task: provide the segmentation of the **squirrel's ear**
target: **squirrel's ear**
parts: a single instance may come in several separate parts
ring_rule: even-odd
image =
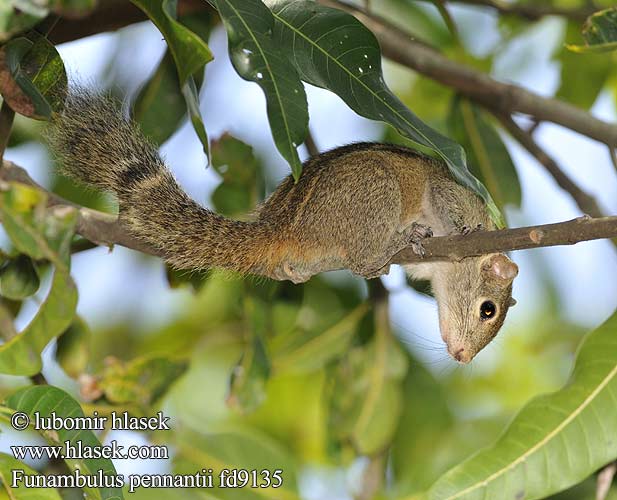
[[[508,307],[512,307],[516,305],[517,303],[516,299],[515,299],[512,297],[511,297],[508,305],[510,306]]]
[[[505,255],[503,254],[497,254],[490,256],[485,265],[485,269],[493,274],[497,277],[504,280],[511,281],[518,275],[518,266]]]

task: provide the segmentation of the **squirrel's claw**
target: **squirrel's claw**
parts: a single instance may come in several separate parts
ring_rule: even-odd
[[[473,228],[469,226],[465,225],[461,228],[461,234],[463,235],[467,235],[473,233],[473,232],[482,231],[485,229],[483,223],[479,223]]]
[[[433,233],[432,229],[428,226],[421,224],[417,223],[413,223],[410,228],[409,239],[409,243],[415,253],[420,256],[424,258],[425,250],[423,244],[424,239],[432,237]]]

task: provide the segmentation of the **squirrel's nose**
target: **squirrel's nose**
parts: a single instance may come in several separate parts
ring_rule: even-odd
[[[459,347],[461,348],[456,348],[450,351],[449,351],[451,355],[457,362],[465,364],[469,363],[473,357],[474,356],[470,356],[469,351],[466,351],[464,347]]]

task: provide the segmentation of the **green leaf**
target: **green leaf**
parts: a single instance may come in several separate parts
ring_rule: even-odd
[[[40,285],[40,280],[34,264],[30,258],[24,255],[19,255],[16,259],[10,260],[0,271],[0,294],[5,297],[12,300],[22,300],[34,294],[38,289]]]
[[[23,476],[38,476],[38,472],[9,455],[4,453],[0,453],[0,481],[7,494],[9,499],[14,500],[30,500],[35,497],[38,500],[63,500],[55,488],[26,488],[18,483],[16,488],[12,487],[13,477],[13,471],[19,470],[23,471]]]
[[[48,15],[48,9],[35,5],[35,2],[28,2],[24,0],[10,0],[0,3],[0,43],[5,43],[16,35],[27,30],[37,24]]]
[[[489,212],[498,225],[502,225],[501,215],[486,189],[467,169],[464,151],[462,147],[425,124],[414,114],[389,90],[382,76],[380,47],[373,33],[354,17],[345,12],[320,5],[310,0],[267,0],[277,22],[275,26],[275,38],[277,45],[287,51],[291,62],[303,80],[313,85],[331,90],[338,95],[359,115],[388,123],[403,135],[437,153],[446,163],[456,180],[479,194],[487,203]]]
[[[209,155],[208,139],[199,108],[199,93],[195,78],[201,81],[205,65],[212,60],[213,56],[208,46],[201,37],[176,20],[177,0],[130,0],[145,12],[158,28],[166,39],[169,49],[175,63],[178,75],[181,92],[184,97],[189,115],[195,131],[201,141],[205,155]],[[167,74],[167,81],[172,78]]]
[[[257,83],[266,95],[268,117],[274,141],[280,153],[290,164],[293,176],[297,180],[300,175],[302,167],[296,148],[303,143],[308,131],[308,111],[305,91],[297,72],[282,53],[281,47],[273,36],[275,25],[273,15],[260,0],[214,0],[227,31],[230,57],[237,72],[242,78]]]
[[[295,464],[289,453],[278,443],[270,437],[261,433],[257,429],[245,428],[227,428],[219,432],[185,431],[176,434],[178,451],[175,461],[175,473],[194,473],[206,464],[215,471],[215,478],[221,469],[268,470],[272,472],[278,469],[282,470],[282,485],[277,488],[252,488],[248,486],[241,488],[215,488],[210,491],[215,498],[222,500],[298,500],[296,472]]]
[[[184,97],[190,120],[197,135],[201,142],[204,153],[208,158],[209,154],[209,147],[208,138],[199,105],[199,90],[193,76],[189,76],[186,81],[182,86],[182,94]]]
[[[212,143],[212,165],[223,180],[213,193],[211,198],[217,211],[229,217],[234,217],[244,216],[252,210],[261,199],[264,191],[263,172],[262,166],[255,156],[251,147],[227,133]]]
[[[185,83],[189,77],[201,71],[208,62],[212,60],[213,56],[208,46],[199,36],[176,20],[176,10],[177,2],[173,0],[130,0],[143,11],[144,11],[161,32],[165,38],[176,65],[181,86]]]
[[[559,52],[556,59],[561,63],[561,80],[559,88],[556,93],[556,97],[588,110],[595,102],[607,81],[615,64],[606,54],[599,54],[589,53],[582,57],[564,46]],[[566,39],[574,39],[579,28],[576,23],[572,22],[567,24]]]
[[[273,369],[278,373],[299,373],[315,371],[323,367],[333,360],[343,355],[348,349],[351,341],[358,328],[360,321],[365,317],[368,310],[368,304],[364,302],[358,306],[328,329],[313,336],[296,332],[272,343],[272,357]]]
[[[34,422],[34,414],[38,412],[40,417],[49,417],[53,411],[57,416],[74,418],[85,416],[79,404],[68,394],[59,388],[51,386],[32,386],[17,391],[9,396],[6,400],[6,405],[16,411],[26,412]],[[52,445],[63,445],[65,441],[69,441],[74,447],[79,441],[83,447],[100,447],[101,445],[94,433],[89,430],[67,430],[62,428],[56,431],[43,431],[43,435]],[[105,475],[116,476],[116,472],[111,459],[64,459],[71,471],[79,470],[82,475],[96,475],[99,470]],[[121,488],[84,488],[85,498],[100,500],[122,500],[123,496]]]
[[[407,371],[407,360],[398,343],[390,334],[387,312],[387,304],[379,304],[375,310],[375,336],[368,344],[352,349],[344,360],[336,366],[330,405],[329,427],[332,435],[342,442],[350,442],[358,454],[369,456],[382,451],[389,446],[397,428],[402,405],[402,381]]]
[[[16,183],[11,183],[8,190],[0,193],[0,212],[4,227],[16,248],[20,251],[37,259],[45,258],[53,263],[55,268],[49,293],[33,319],[23,331],[0,346],[0,373],[19,375],[33,375],[39,372],[42,366],[41,353],[44,347],[54,338],[62,333],[70,325],[74,315],[77,302],[77,290],[69,274],[70,245],[77,220],[77,212],[73,209],[47,209],[46,204],[46,197],[43,193],[28,186]]]
[[[428,491],[427,497],[431,499],[522,498],[530,499],[542,498],[578,483],[607,463],[617,458],[617,440],[613,437],[617,419],[615,396],[617,389],[617,312],[603,324],[584,338],[579,350],[570,380],[560,391],[534,399],[520,411],[499,440],[491,447],[480,452],[446,473]]]
[[[457,97],[453,100],[448,120],[450,132],[460,143],[464,145],[469,155],[469,164],[473,173],[486,186],[499,207],[503,209],[505,205],[510,204],[520,207],[521,201],[521,188],[516,168],[504,143],[494,127],[484,116],[479,108],[466,99]]]
[[[51,290],[35,316],[22,332],[0,346],[0,373],[15,375],[23,375],[30,376],[40,372],[42,366],[41,353],[47,344],[54,338],[61,334],[70,324],[76,309],[77,299],[77,290],[71,278],[56,268],[52,282]]]
[[[613,7],[595,13],[587,19],[583,28],[582,33],[585,40],[585,45],[567,45],[568,50],[579,53],[594,52],[605,52],[612,51],[617,49],[617,7]]]
[[[436,477],[435,472],[435,462],[443,457],[436,456],[436,446],[448,433],[454,422],[454,418],[448,406],[444,389],[420,363],[414,361],[413,368],[408,371],[403,384],[404,401],[399,425],[394,438],[391,453],[391,464],[398,492],[408,493],[429,487]]]
[[[177,70],[171,53],[167,50],[154,73],[146,84],[140,91],[133,105],[132,114],[135,121],[139,124],[142,131],[150,140],[159,145],[166,141],[176,130],[186,114],[186,104],[180,89]]]
[[[270,375],[270,362],[263,341],[259,335],[253,335],[251,343],[245,347],[241,357],[239,361],[233,369],[230,378],[230,385],[229,394],[227,400],[228,405],[243,413],[249,413],[253,411],[261,405],[265,398],[265,389],[266,383]]]
[[[14,39],[9,42],[0,49],[0,93],[15,112],[36,119],[45,120],[50,118],[52,112],[60,109],[62,104],[63,96],[67,86],[67,78],[63,62],[55,48],[47,39],[32,31],[28,36]]]
[[[90,356],[90,347],[91,333],[87,325],[83,319],[77,316],[73,322],[65,332],[61,334],[57,341],[56,354],[56,359],[67,375],[75,379],[85,372]]]
[[[70,207],[47,208],[47,197],[45,193],[32,187],[15,182],[8,184],[8,189],[0,193],[0,210],[3,226],[17,250],[37,260],[46,259],[64,271],[68,271],[69,250],[77,217],[77,211]]]
[[[116,360],[107,365],[98,384],[103,391],[107,400],[115,404],[136,403],[143,407],[148,407],[165,394],[170,387],[188,369],[188,363],[183,360],[176,360],[165,357],[153,357],[147,356],[134,359],[126,363]]]

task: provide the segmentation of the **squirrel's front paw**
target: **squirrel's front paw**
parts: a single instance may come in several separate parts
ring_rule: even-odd
[[[429,238],[433,236],[433,232],[430,227],[419,223],[413,223],[409,229],[409,243],[413,251],[418,255],[424,258],[425,250],[423,246],[423,239]]]

